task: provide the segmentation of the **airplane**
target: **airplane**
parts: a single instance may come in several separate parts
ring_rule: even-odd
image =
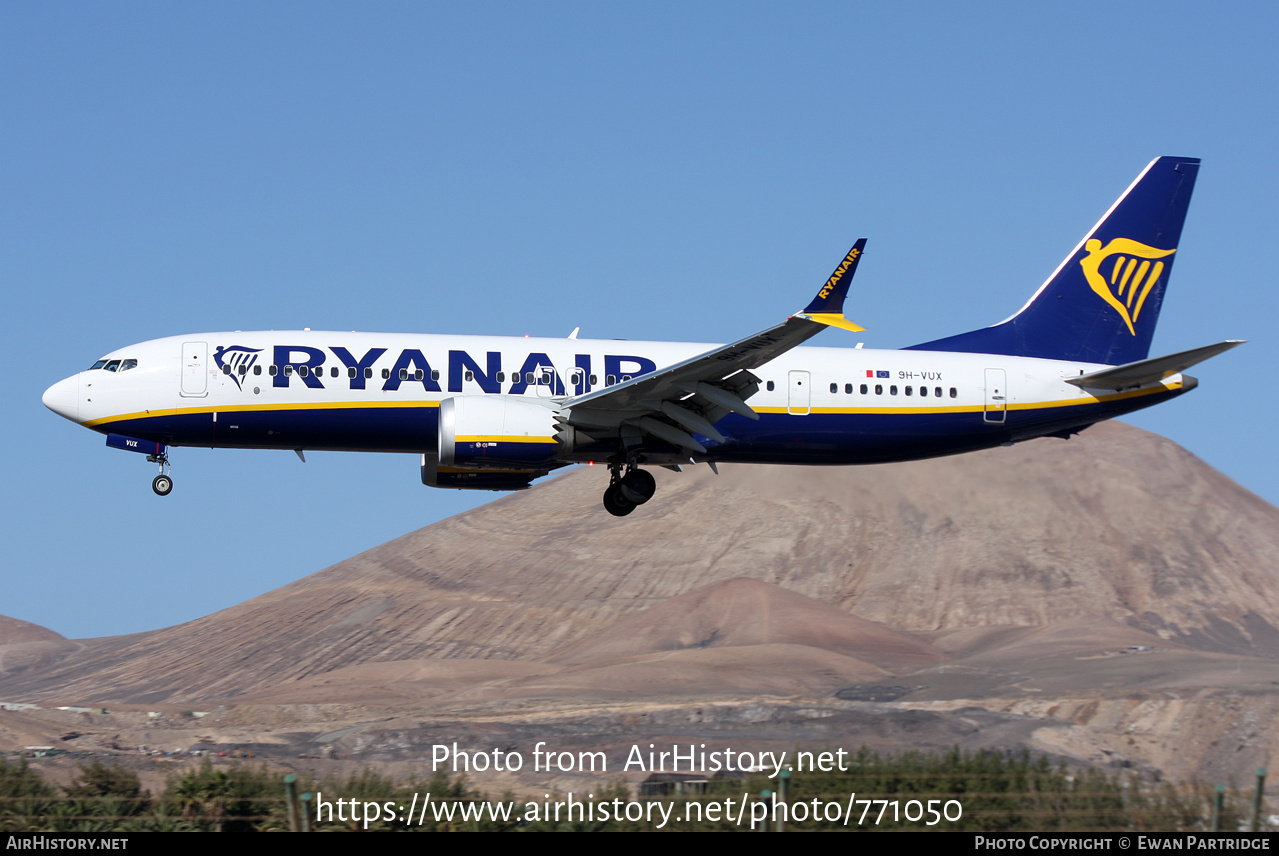
[[[159,468],[152,490],[163,497],[172,491],[170,447],[294,450],[304,462],[306,450],[418,453],[423,484],[443,488],[515,491],[563,466],[600,461],[610,473],[602,504],[613,516],[626,516],[655,496],[652,468],[725,463],[840,465],[902,461],[967,452],[1047,436],[1067,438],[1095,423],[1181,396],[1199,383],[1183,370],[1242,343],[1235,339],[1154,358],[1148,356],[1200,160],[1161,156],[1150,163],[1017,313],[1000,324],[898,350],[798,346],[828,327],[863,330],[844,316],[843,305],[867,240],[859,239],[805,308],[775,326],[727,345],[602,340],[502,337],[295,331],[205,333],[152,340],[114,351],[44,392],[43,403],[57,414],[104,435],[110,447],[142,453]]]

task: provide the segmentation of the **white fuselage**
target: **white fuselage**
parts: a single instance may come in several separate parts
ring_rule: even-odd
[[[429,452],[436,448],[436,414],[441,400],[458,395],[502,395],[571,408],[572,398],[715,349],[711,344],[627,341],[307,331],[201,333],[144,342],[105,355],[102,368],[82,372],[51,387],[44,400],[59,414],[102,433],[116,433],[179,446]],[[726,439],[709,450],[708,459],[810,463],[853,463],[925,457],[1052,433],[1151,404],[1183,390],[1181,374],[1136,390],[1102,395],[1066,383],[1064,379],[1105,367],[1096,364],[966,353],[800,346],[753,371],[762,383],[748,403],[763,418],[754,422],[729,413],[717,426]],[[580,450],[568,460],[593,459],[596,450]]]

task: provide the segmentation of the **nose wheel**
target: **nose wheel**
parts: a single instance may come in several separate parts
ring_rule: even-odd
[[[154,455],[147,455],[147,461],[158,464],[160,472],[153,480],[152,484],[153,492],[160,496],[167,496],[173,490],[173,481],[169,472],[170,465],[166,454],[161,453]]]

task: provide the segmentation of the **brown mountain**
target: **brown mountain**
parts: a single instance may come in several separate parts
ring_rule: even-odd
[[[954,458],[861,468],[725,467],[718,477],[702,466],[677,474],[659,470],[657,499],[625,518],[612,518],[597,507],[606,473],[586,467],[415,532],[237,606],[186,624],[126,637],[85,641],[58,664],[0,678],[0,697],[185,704],[266,695],[377,664],[457,661],[444,668],[464,684],[466,669],[495,673],[475,661],[516,661],[529,666],[497,669],[506,685],[564,669],[602,668],[604,662],[663,652],[666,660],[704,656],[696,652],[785,646],[858,661],[866,671],[904,668],[933,656],[930,638],[966,656],[1017,637],[1016,628],[1094,627],[1076,638],[1100,646],[1096,626],[1202,652],[1279,653],[1279,512],[1169,441],[1120,423],[1103,423],[1068,441],[1049,439]],[[722,582],[739,578],[769,583],[768,587]]]
[[[936,648],[915,636],[900,632],[770,584],[745,577],[708,584],[621,619],[607,630],[573,644],[550,658],[548,662],[576,665],[626,659],[656,653],[770,645],[797,645],[869,660],[884,667],[911,668],[935,663],[939,655]]]
[[[28,669],[48,666],[79,647],[54,631],[39,625],[5,616],[0,616],[0,677],[21,672]]]

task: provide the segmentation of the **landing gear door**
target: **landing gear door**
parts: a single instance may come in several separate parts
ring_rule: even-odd
[[[1002,369],[986,368],[985,373],[985,393],[984,422],[1002,424],[1006,421],[1007,403],[1006,372]]]
[[[811,407],[810,373],[806,371],[790,371],[788,383],[789,387],[788,412],[793,415],[806,415],[810,413]]]
[[[208,372],[208,347],[206,342],[186,342],[182,344],[181,381],[181,395],[188,397],[203,397],[207,395]]]

